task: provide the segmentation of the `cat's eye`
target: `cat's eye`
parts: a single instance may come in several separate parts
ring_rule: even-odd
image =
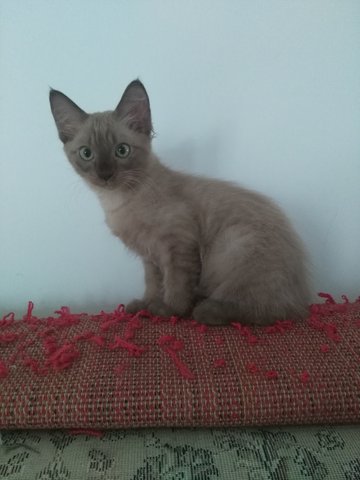
[[[125,143],[122,143],[118,145],[115,150],[115,155],[120,158],[126,158],[130,154],[130,150],[131,150],[129,145]]]
[[[80,148],[79,153],[80,156],[83,160],[88,161],[92,160],[93,156],[93,152],[92,151],[89,147],[85,146],[84,146]]]

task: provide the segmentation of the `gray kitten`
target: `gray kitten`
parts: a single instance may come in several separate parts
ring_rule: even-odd
[[[152,126],[149,100],[142,82],[135,80],[129,84],[115,110],[101,113],[87,114],[60,91],[50,90],[51,109],[68,159],[78,173],[98,195],[106,216],[106,221],[112,232],[141,257],[144,263],[146,287],[143,299],[132,301],[126,308],[131,312],[146,309],[157,315],[191,316],[199,322],[215,325],[236,321],[264,325],[279,319],[305,317],[309,296],[305,265],[305,256],[302,244],[283,213],[267,197],[224,181],[201,178],[174,171],[161,163],[151,150]]]

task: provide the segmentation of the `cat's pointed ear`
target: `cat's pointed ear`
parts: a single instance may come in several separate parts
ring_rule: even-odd
[[[52,112],[58,131],[59,136],[62,142],[65,143],[72,139],[88,116],[89,115],[76,105],[76,104],[60,91],[51,89],[50,91],[49,98]]]
[[[115,112],[120,118],[124,118],[129,128],[137,132],[151,136],[152,132],[151,112],[149,99],[146,91],[142,83],[138,80],[133,80],[127,87],[120,101],[115,110]]]

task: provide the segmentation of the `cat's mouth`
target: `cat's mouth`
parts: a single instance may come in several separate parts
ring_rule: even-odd
[[[112,177],[106,178],[102,178],[98,176],[92,178],[91,181],[96,187],[100,187],[104,189],[109,189],[111,190],[116,188],[120,185],[119,184],[115,175],[110,176]]]
[[[124,191],[135,191],[139,186],[140,182],[135,178],[129,177],[125,175],[123,176],[115,174],[108,178],[102,178],[98,175],[92,177],[90,181],[95,187],[107,190],[111,190],[120,189]]]

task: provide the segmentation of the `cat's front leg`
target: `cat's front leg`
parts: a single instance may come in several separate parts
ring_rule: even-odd
[[[163,310],[166,315],[175,315],[183,317],[190,315],[194,306],[196,291],[196,287],[198,282],[200,270],[200,261],[197,252],[187,250],[183,251],[179,250],[163,265],[164,277],[164,293],[163,297],[164,303]]]
[[[158,266],[148,260],[143,260],[145,277],[145,293],[143,299],[135,299],[129,303],[126,307],[127,312],[131,313],[135,313],[141,310],[150,310],[150,305],[157,303],[161,300],[162,296],[163,286],[163,278],[160,270]]]

